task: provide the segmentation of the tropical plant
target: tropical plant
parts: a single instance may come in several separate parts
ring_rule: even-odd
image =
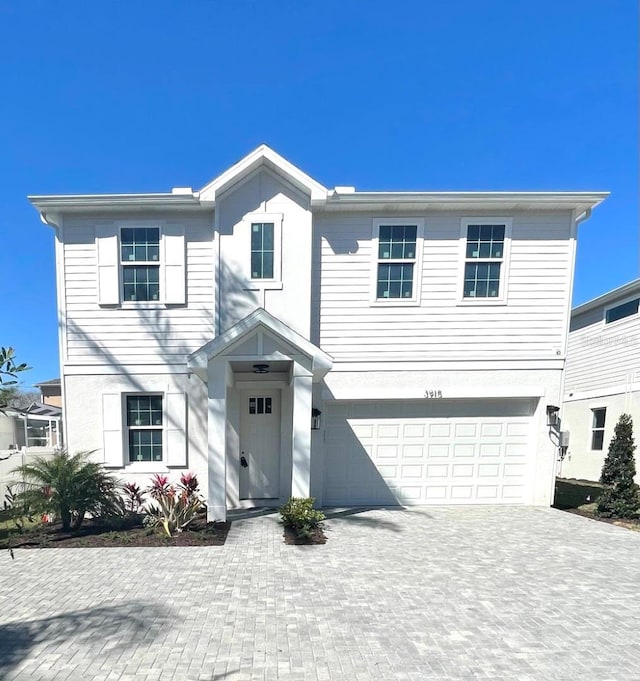
[[[637,518],[640,507],[640,488],[634,481],[636,470],[634,456],[635,447],[633,435],[633,424],[631,416],[627,414],[622,414],[617,423],[602,470],[600,481],[605,487],[597,502],[597,513],[604,517]]]
[[[287,528],[291,529],[299,538],[308,539],[319,526],[322,521],[325,520],[325,515],[320,511],[313,508],[315,499],[310,497],[306,498],[291,497],[288,502],[279,509],[283,524]]]
[[[15,397],[16,391],[12,388],[7,387],[17,385],[17,374],[30,368],[24,363],[16,363],[15,356],[15,350],[11,347],[0,347],[0,407],[5,407],[8,405],[10,398]]]
[[[90,452],[80,452],[71,456],[65,449],[50,457],[39,457],[32,463],[17,467],[13,472],[21,477],[22,481],[19,485],[20,491],[17,496],[19,501],[36,512],[49,515],[53,512],[61,521],[63,530],[77,530],[82,524],[87,514],[97,518],[123,514],[123,502],[119,492],[119,482],[98,463],[89,460]]]
[[[204,501],[200,495],[196,474],[184,473],[177,484],[170,484],[167,476],[156,474],[152,479],[151,485],[147,490],[153,500],[147,504],[145,523],[155,528],[161,528],[167,536],[171,537],[175,532],[180,532],[192,522],[204,505]]]
[[[137,514],[141,512],[144,504],[144,492],[137,483],[132,482],[130,483],[126,483],[122,486],[122,490],[124,497],[125,510],[129,513],[133,514]]]

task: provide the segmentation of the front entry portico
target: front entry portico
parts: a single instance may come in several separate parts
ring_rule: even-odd
[[[208,385],[208,520],[225,520],[227,508],[282,504],[291,496],[309,496],[311,481],[311,422],[313,383],[320,382],[332,366],[331,358],[308,340],[260,308],[190,356],[187,366]]]

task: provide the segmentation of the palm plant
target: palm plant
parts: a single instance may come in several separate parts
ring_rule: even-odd
[[[45,514],[52,511],[60,517],[63,530],[74,530],[79,528],[88,513],[95,517],[121,513],[123,502],[119,492],[119,482],[105,470],[102,465],[89,460],[90,452],[80,452],[72,456],[66,451],[60,451],[50,458],[38,457],[34,462],[20,466],[12,472],[22,477],[19,496],[23,504],[34,511]]]

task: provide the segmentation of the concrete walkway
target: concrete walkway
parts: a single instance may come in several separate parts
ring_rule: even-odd
[[[19,550],[12,561],[7,552],[0,553],[0,678],[10,680],[246,681],[261,680],[562,681],[638,681],[640,677],[640,534],[550,509],[514,508],[433,508],[336,514],[328,523],[329,542],[323,547],[284,546],[275,515],[265,515],[235,522],[225,547]]]

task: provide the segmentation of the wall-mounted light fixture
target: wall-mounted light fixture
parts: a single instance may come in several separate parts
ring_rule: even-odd
[[[319,430],[321,426],[321,411],[316,408],[312,408],[312,412],[311,429],[314,430]]]
[[[253,372],[257,374],[267,374],[269,371],[269,364],[265,364],[261,363],[259,364],[254,364],[253,367]]]
[[[546,405],[547,422],[547,426],[554,427],[558,426],[559,420],[558,413],[560,409],[559,407],[552,405]]]

